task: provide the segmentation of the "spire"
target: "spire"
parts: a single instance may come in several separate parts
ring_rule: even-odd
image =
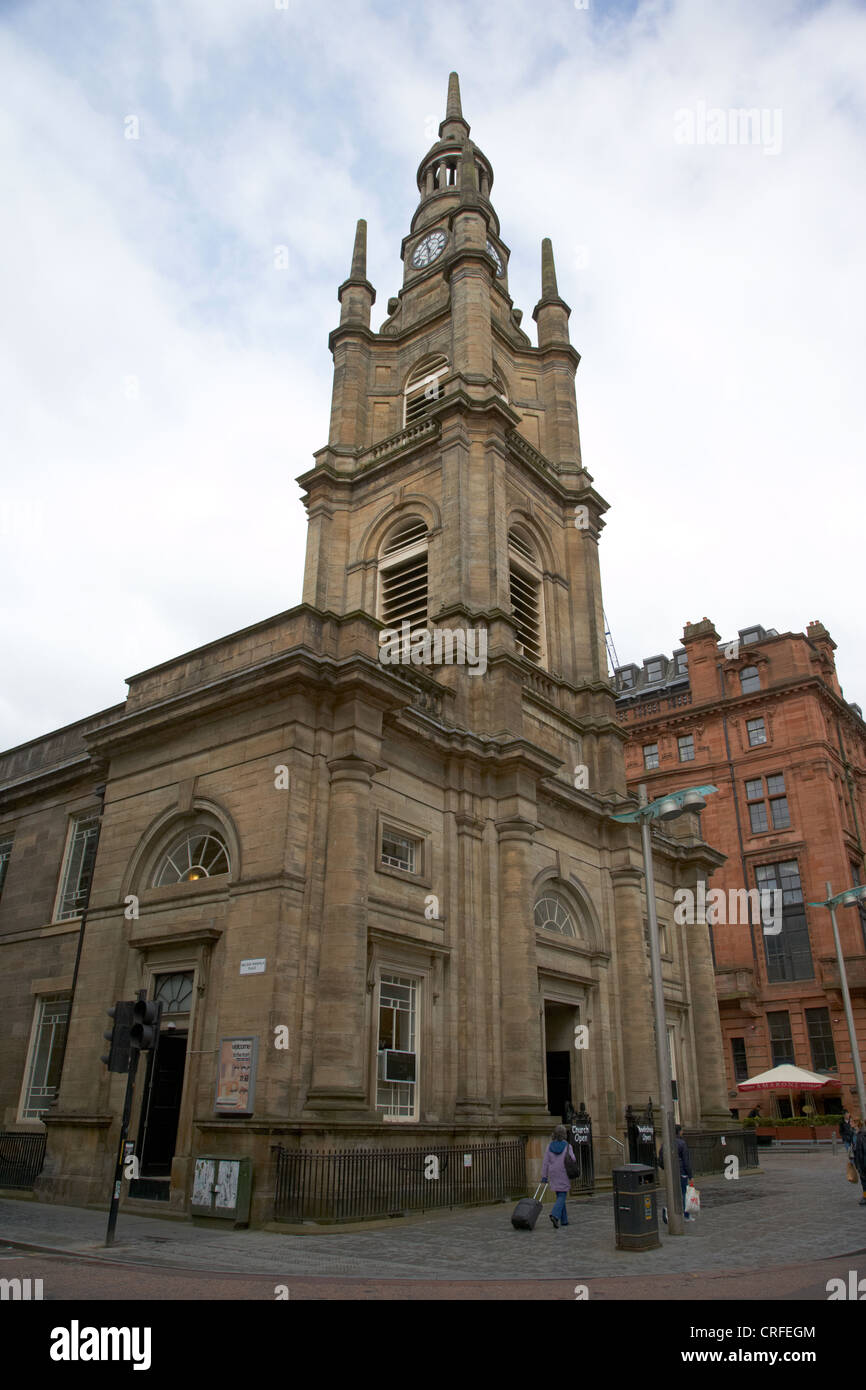
[[[365,219],[359,219],[357,223],[350,276],[352,280],[366,280],[367,225]]]
[[[447,105],[446,108],[446,119],[453,118],[463,119],[460,94],[459,83],[459,75],[455,72],[449,73]]]
[[[339,288],[338,295],[341,305],[341,325],[347,323],[360,323],[369,328],[371,308],[376,298],[375,290],[366,277],[366,260],[367,226],[365,219],[359,219],[356,228],[351,268],[349,276]]]
[[[542,258],[541,262],[542,274],[542,289],[541,304],[559,298],[551,238],[545,238],[542,242]]]
[[[445,120],[439,125],[439,133],[440,139],[449,139],[456,138],[461,139],[469,134],[470,127],[463,117],[458,76],[457,72],[451,72],[449,78]]]
[[[568,319],[571,311],[569,306],[560,298],[558,290],[552,244],[549,238],[542,240],[541,268],[542,290],[541,297],[533,312],[533,317],[538,325],[538,344],[540,348],[556,343],[569,343]]]

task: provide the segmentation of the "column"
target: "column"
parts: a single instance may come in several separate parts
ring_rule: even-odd
[[[613,880],[617,974],[619,986],[619,1013],[625,1093],[621,1102],[642,1109],[651,1095],[656,1108],[659,1103],[659,1084],[657,1070],[649,960],[643,928],[645,912],[644,876],[642,869],[634,865],[612,870]]]
[[[541,1024],[539,1017],[539,995],[532,894],[532,854],[535,825],[531,822],[515,819],[498,823],[500,888],[499,950],[502,1037],[502,1108],[537,1112],[538,1116],[545,1115]]]
[[[456,814],[458,891],[456,898],[459,916],[452,938],[458,943],[458,1048],[457,1111],[465,1119],[489,1117],[492,1101],[488,1022],[490,987],[489,950],[486,940],[489,916],[483,900],[481,862],[483,822],[463,812]]]
[[[691,1008],[690,1023],[693,1035],[697,1069],[696,1087],[699,1098],[699,1125],[709,1129],[730,1128],[731,1120],[724,1057],[724,1049],[715,984],[715,975],[709,941],[709,929],[705,923],[696,921],[683,929],[686,941]]]
[[[371,781],[376,766],[354,756],[329,761],[330,781],[325,888],[315,1018],[312,1077],[307,1103],[318,1109],[369,1108],[366,1079],[368,1048],[366,1011],[367,907],[371,836]]]

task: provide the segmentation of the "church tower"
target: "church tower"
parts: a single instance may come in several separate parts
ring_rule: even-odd
[[[337,615],[362,610],[389,627],[474,628],[484,632],[489,670],[484,680],[467,680],[446,664],[435,673],[448,692],[448,720],[482,734],[530,734],[564,762],[570,784],[574,765],[584,765],[590,790],[608,796],[625,794],[619,736],[607,670],[597,544],[607,507],[582,465],[574,382],[579,356],[569,341],[569,307],[559,295],[551,242],[542,242],[540,298],[534,310],[539,345],[532,345],[508,291],[509,251],[491,200],[493,166],[472,140],[462,112],[457,74],[451,74],[440,136],[418,168],[419,203],[402,246],[403,283],[378,333],[369,326],[376,292],[366,277],[366,223],[358,222],[350,276],[340,287],[341,321],[329,339],[335,361],[330,440],[303,479],[310,518],[303,601]],[[549,711],[540,725],[524,702],[525,691],[542,698]]]
[[[605,1124],[614,1126],[625,1102],[643,1105],[656,1088],[638,840],[609,817],[625,798],[622,743],[606,661],[598,547],[606,507],[581,459],[574,379],[579,357],[569,337],[570,308],[559,294],[551,240],[542,241],[536,344],[531,343],[507,288],[510,254],[491,198],[495,174],[463,115],[457,74],[452,72],[439,137],[417,168],[418,204],[401,248],[403,283],[378,331],[370,326],[376,292],[366,276],[366,222],[358,221],[350,273],[339,289],[340,323],[330,336],[334,375],[329,441],[301,480],[310,517],[303,602],[343,621],[369,614],[377,623],[379,671],[409,695],[403,708],[364,722],[380,739],[372,763],[353,765],[354,795],[344,792],[343,819],[329,828],[326,897],[335,871],[332,909],[325,908],[309,1114],[369,1106],[369,1079],[328,999],[354,999],[356,1027],[366,1027],[357,983],[364,968],[374,978],[379,935],[360,895],[372,839],[380,873],[390,832],[394,872],[416,887],[404,899],[433,953],[438,1026],[428,1014],[436,1064],[412,1096],[438,1122],[545,1128],[567,1099],[601,1107]],[[681,986],[681,1041],[696,1118],[721,1111],[718,1057],[706,1074],[714,1099],[699,1098],[695,1042]],[[692,841],[656,869],[663,893],[707,870]],[[480,662],[459,664],[444,656],[460,634]],[[587,1024],[594,1045],[584,1057],[573,1046],[578,1024]],[[374,829],[376,790],[387,786],[392,794]],[[712,1009],[712,964],[702,972],[701,996]],[[345,876],[346,844],[354,844],[355,875]],[[710,1022],[705,1050],[707,1061],[719,1047]],[[448,634],[444,645],[423,647],[424,635]],[[427,877],[409,870],[414,852]]]

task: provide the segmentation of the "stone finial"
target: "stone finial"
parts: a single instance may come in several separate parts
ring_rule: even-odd
[[[351,323],[360,323],[369,328],[371,308],[376,299],[376,292],[366,275],[367,226],[365,219],[359,219],[356,226],[351,269],[348,277],[338,289],[338,298],[341,304],[341,325]]]
[[[351,280],[366,280],[367,227],[366,219],[359,219],[357,223],[350,276]]]
[[[542,258],[541,262],[542,274],[542,288],[541,303],[553,299],[558,299],[558,289],[552,243],[550,237],[542,240]]]
[[[469,132],[470,128],[463,115],[460,93],[458,73],[452,72],[449,76],[445,119],[440,123],[439,130],[440,139],[463,139]]]
[[[449,74],[446,113],[446,119],[463,119],[458,75],[455,71]]]
[[[557,344],[569,344],[568,319],[570,315],[570,308],[560,296],[558,290],[552,244],[548,237],[542,240],[541,268],[542,272],[542,290],[541,297],[534,309],[533,316],[538,325],[538,337],[539,347]]]

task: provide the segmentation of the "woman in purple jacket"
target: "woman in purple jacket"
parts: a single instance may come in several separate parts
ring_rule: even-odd
[[[552,1140],[545,1153],[542,1170],[542,1181],[548,1181],[557,1196],[550,1219],[555,1229],[561,1225],[568,1225],[566,1206],[566,1198],[570,1190],[571,1180],[566,1173],[565,1164],[566,1154],[574,1163],[575,1157],[572,1147],[566,1143],[566,1127],[561,1124],[554,1129]]]

